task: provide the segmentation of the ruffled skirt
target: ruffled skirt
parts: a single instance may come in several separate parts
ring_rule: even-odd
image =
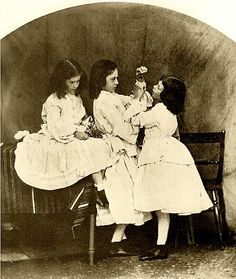
[[[46,190],[52,190],[64,188],[73,184],[91,174],[99,171],[109,166],[111,162],[110,147],[103,139],[94,138],[90,138],[87,140],[79,140],[75,138],[72,142],[66,144],[58,142],[49,138],[43,134],[33,133],[25,137],[23,141],[17,144],[15,163],[15,168],[18,175],[23,182],[34,187]]]
[[[133,196],[134,182],[137,175],[137,160],[133,157],[128,156],[125,151],[119,155],[119,159],[110,167],[106,169],[105,176],[105,191],[107,198],[109,202],[109,210],[102,210],[100,213],[98,207],[98,212],[97,225],[106,225],[110,224],[114,222],[117,224],[126,224],[143,225],[147,221],[151,219],[152,217],[150,213],[146,213],[139,210],[134,210],[134,203]]]
[[[187,165],[164,162],[157,162],[155,163],[146,164],[139,167],[138,173],[134,188],[134,207],[138,210],[147,212],[159,210],[166,213],[174,213],[188,215],[188,214],[197,213],[212,207],[212,203],[204,187],[199,174],[194,164]]]

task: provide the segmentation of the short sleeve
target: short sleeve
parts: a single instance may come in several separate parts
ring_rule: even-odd
[[[148,111],[142,112],[135,117],[134,116],[132,120],[136,125],[140,125],[141,129],[142,127],[149,128],[154,126],[158,126],[160,121],[161,121],[164,116],[164,112],[161,105],[159,104],[157,104],[157,105]]]

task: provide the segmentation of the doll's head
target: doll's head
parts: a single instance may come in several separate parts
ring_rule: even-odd
[[[81,67],[78,62],[72,59],[65,59],[60,61],[59,61],[54,70],[50,78],[50,92],[54,92],[57,94],[58,98],[61,98],[65,96],[70,89],[71,91],[74,87],[76,97],[79,93],[79,91],[85,89],[87,86],[87,76],[85,72]]]
[[[141,82],[145,81],[145,75],[147,72],[148,71],[146,67],[144,66],[142,66],[136,69],[136,79]]]
[[[99,95],[102,90],[105,90],[109,92],[114,92],[117,85],[118,85],[118,81],[117,79],[118,77],[117,64],[109,60],[100,60],[95,63],[92,67],[89,82],[89,88],[90,96],[92,99],[96,99]]]
[[[176,115],[184,111],[184,104],[186,91],[186,87],[183,81],[180,79],[176,77],[170,76],[163,76],[160,80],[158,84],[154,86],[153,91],[153,98],[158,98],[158,93],[160,98],[160,99],[167,108],[171,112]]]
[[[148,71],[146,67],[144,66],[142,66],[136,69],[136,80],[135,84],[141,89],[145,91],[146,89],[145,75],[147,72]]]

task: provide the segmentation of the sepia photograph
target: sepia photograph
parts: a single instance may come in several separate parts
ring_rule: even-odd
[[[10,0],[0,3],[1,93],[1,279],[74,279],[147,279],[151,278],[206,279],[210,278],[221,279],[236,277],[236,57],[235,5],[233,0],[222,0],[189,1],[185,0],[121,1],[39,1],[35,2]]]

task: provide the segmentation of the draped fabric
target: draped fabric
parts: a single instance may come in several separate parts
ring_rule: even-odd
[[[82,222],[90,212],[89,206],[83,206],[90,203],[92,196],[93,182],[91,177],[86,177],[70,187],[52,191],[48,191],[34,188],[27,185],[18,177],[14,168],[16,143],[12,145],[3,145],[1,148],[1,197],[2,204],[1,205],[2,214],[49,214],[66,213],[70,205],[72,199],[82,191],[83,192],[74,208],[80,217]]]

